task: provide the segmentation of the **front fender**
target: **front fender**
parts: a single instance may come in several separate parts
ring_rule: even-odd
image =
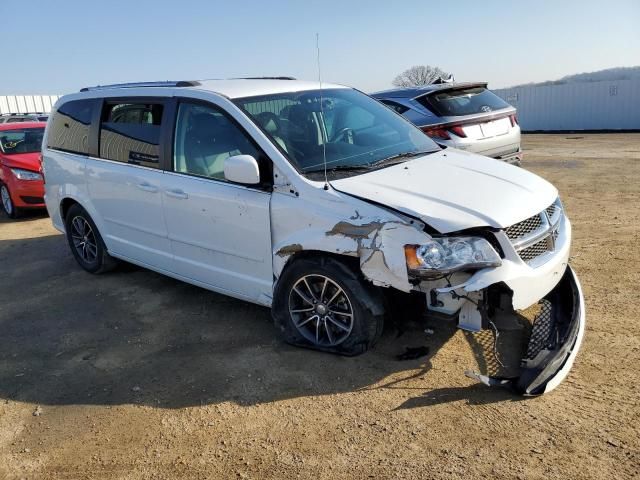
[[[370,281],[377,286],[392,287],[407,292],[413,288],[409,282],[404,253],[404,245],[426,242],[430,237],[422,231],[422,224],[334,190],[324,190],[307,198],[278,194],[273,194],[271,209],[273,264],[276,279],[292,257],[303,251],[317,251],[359,258],[362,274]]]

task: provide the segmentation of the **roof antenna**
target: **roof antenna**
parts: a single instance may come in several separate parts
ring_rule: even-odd
[[[324,177],[325,181],[324,190],[329,190],[329,184],[327,174],[326,149],[326,127],[324,123],[323,101],[322,88],[320,61],[319,34],[320,33],[316,33],[317,62],[318,73],[318,77],[320,93],[320,103],[321,123],[322,121],[321,130],[323,157]]]

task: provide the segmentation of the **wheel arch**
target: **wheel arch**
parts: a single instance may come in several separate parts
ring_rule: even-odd
[[[67,214],[72,205],[77,204],[78,204],[82,206],[78,200],[74,198],[70,197],[64,197],[60,202],[59,208],[60,210],[60,215],[63,221],[63,223],[66,219]]]

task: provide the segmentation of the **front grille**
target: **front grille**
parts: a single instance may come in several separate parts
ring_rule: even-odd
[[[31,205],[40,204],[44,203],[44,199],[43,197],[29,196],[20,196],[21,200],[25,203]]]
[[[552,313],[553,306],[549,300],[544,299],[539,302],[540,306],[540,311],[534,318],[532,330],[527,349],[526,358],[532,360],[544,349],[552,349],[555,345],[555,340],[552,335],[554,323]]]
[[[544,239],[534,244],[519,251],[519,255],[523,261],[528,262],[542,255],[550,250],[549,245],[548,238],[544,238]]]
[[[542,228],[542,221],[539,213],[525,220],[508,227],[505,231],[510,240],[514,241],[525,237],[534,232]]]
[[[559,235],[560,222],[562,210],[559,200],[557,200],[540,213],[515,224],[505,229],[505,233],[524,262],[528,263],[550,251],[554,250],[556,241]]]

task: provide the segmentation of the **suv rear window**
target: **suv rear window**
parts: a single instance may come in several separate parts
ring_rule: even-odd
[[[440,116],[461,116],[485,113],[506,108],[511,106],[492,92],[483,87],[473,87],[469,88],[465,88],[449,90],[434,93],[423,96],[417,99],[421,104]]]
[[[102,115],[100,131],[100,157],[106,159],[132,164],[155,168],[159,168],[159,153],[160,133],[163,110],[163,105],[159,103],[115,103],[105,105]]]
[[[91,122],[95,101],[92,99],[70,101],[60,106],[57,111],[53,114],[47,139],[49,148],[60,150],[72,153],[88,155],[88,141]]]

